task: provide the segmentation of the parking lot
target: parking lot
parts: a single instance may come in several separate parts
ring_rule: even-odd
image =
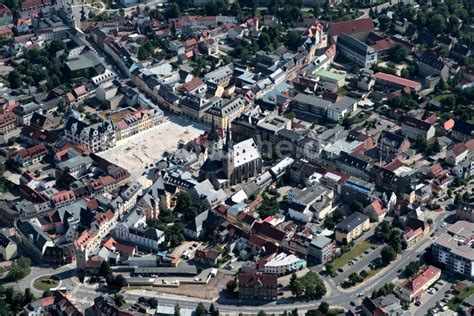
[[[446,293],[450,290],[451,284],[445,281],[440,280],[436,284],[431,287],[415,302],[410,305],[410,312],[415,315],[428,315],[428,311],[432,308],[436,308],[439,312],[448,311],[447,303],[452,296],[452,295]]]

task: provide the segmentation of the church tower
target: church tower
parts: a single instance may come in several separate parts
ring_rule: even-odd
[[[212,160],[216,160],[219,158],[215,156],[217,156],[219,151],[221,148],[221,142],[215,123],[214,117],[212,117],[211,131],[208,137],[206,150],[207,152],[207,157]]]
[[[222,152],[223,157],[222,158],[223,170],[229,180],[230,180],[234,167],[234,158],[232,137],[231,132],[230,125],[229,123],[227,127],[226,140]]]

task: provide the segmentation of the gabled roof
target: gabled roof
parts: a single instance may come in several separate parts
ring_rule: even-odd
[[[404,116],[402,120],[402,124],[408,125],[408,126],[419,129],[419,130],[428,131],[432,126],[433,125],[429,123],[411,116]]]
[[[330,37],[338,36],[343,33],[350,34],[358,33],[363,32],[369,32],[374,30],[374,24],[372,18],[367,18],[363,19],[349,21],[332,23],[329,26],[328,33]]]
[[[276,274],[249,273],[239,273],[239,286],[254,288],[254,287],[269,288],[277,288],[278,279]]]

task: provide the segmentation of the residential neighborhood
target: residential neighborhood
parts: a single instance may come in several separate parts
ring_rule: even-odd
[[[345,315],[442,316],[474,314],[474,2],[467,0],[334,1],[178,0],[135,1],[5,0],[0,5],[0,270],[0,315],[198,315]]]

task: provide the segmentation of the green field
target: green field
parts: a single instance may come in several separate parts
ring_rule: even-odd
[[[464,300],[472,295],[474,295],[474,286],[471,286],[469,289],[461,293],[453,298],[449,301],[448,306],[451,310],[456,312],[457,310]]]
[[[57,287],[59,284],[59,280],[57,277],[50,275],[46,275],[38,278],[34,280],[33,285],[36,289],[44,291],[53,288]]]
[[[357,244],[349,251],[343,254],[332,262],[332,267],[336,270],[340,268],[349,263],[349,261],[356,257],[360,256],[365,250],[375,245],[370,242],[366,240],[362,242]]]

